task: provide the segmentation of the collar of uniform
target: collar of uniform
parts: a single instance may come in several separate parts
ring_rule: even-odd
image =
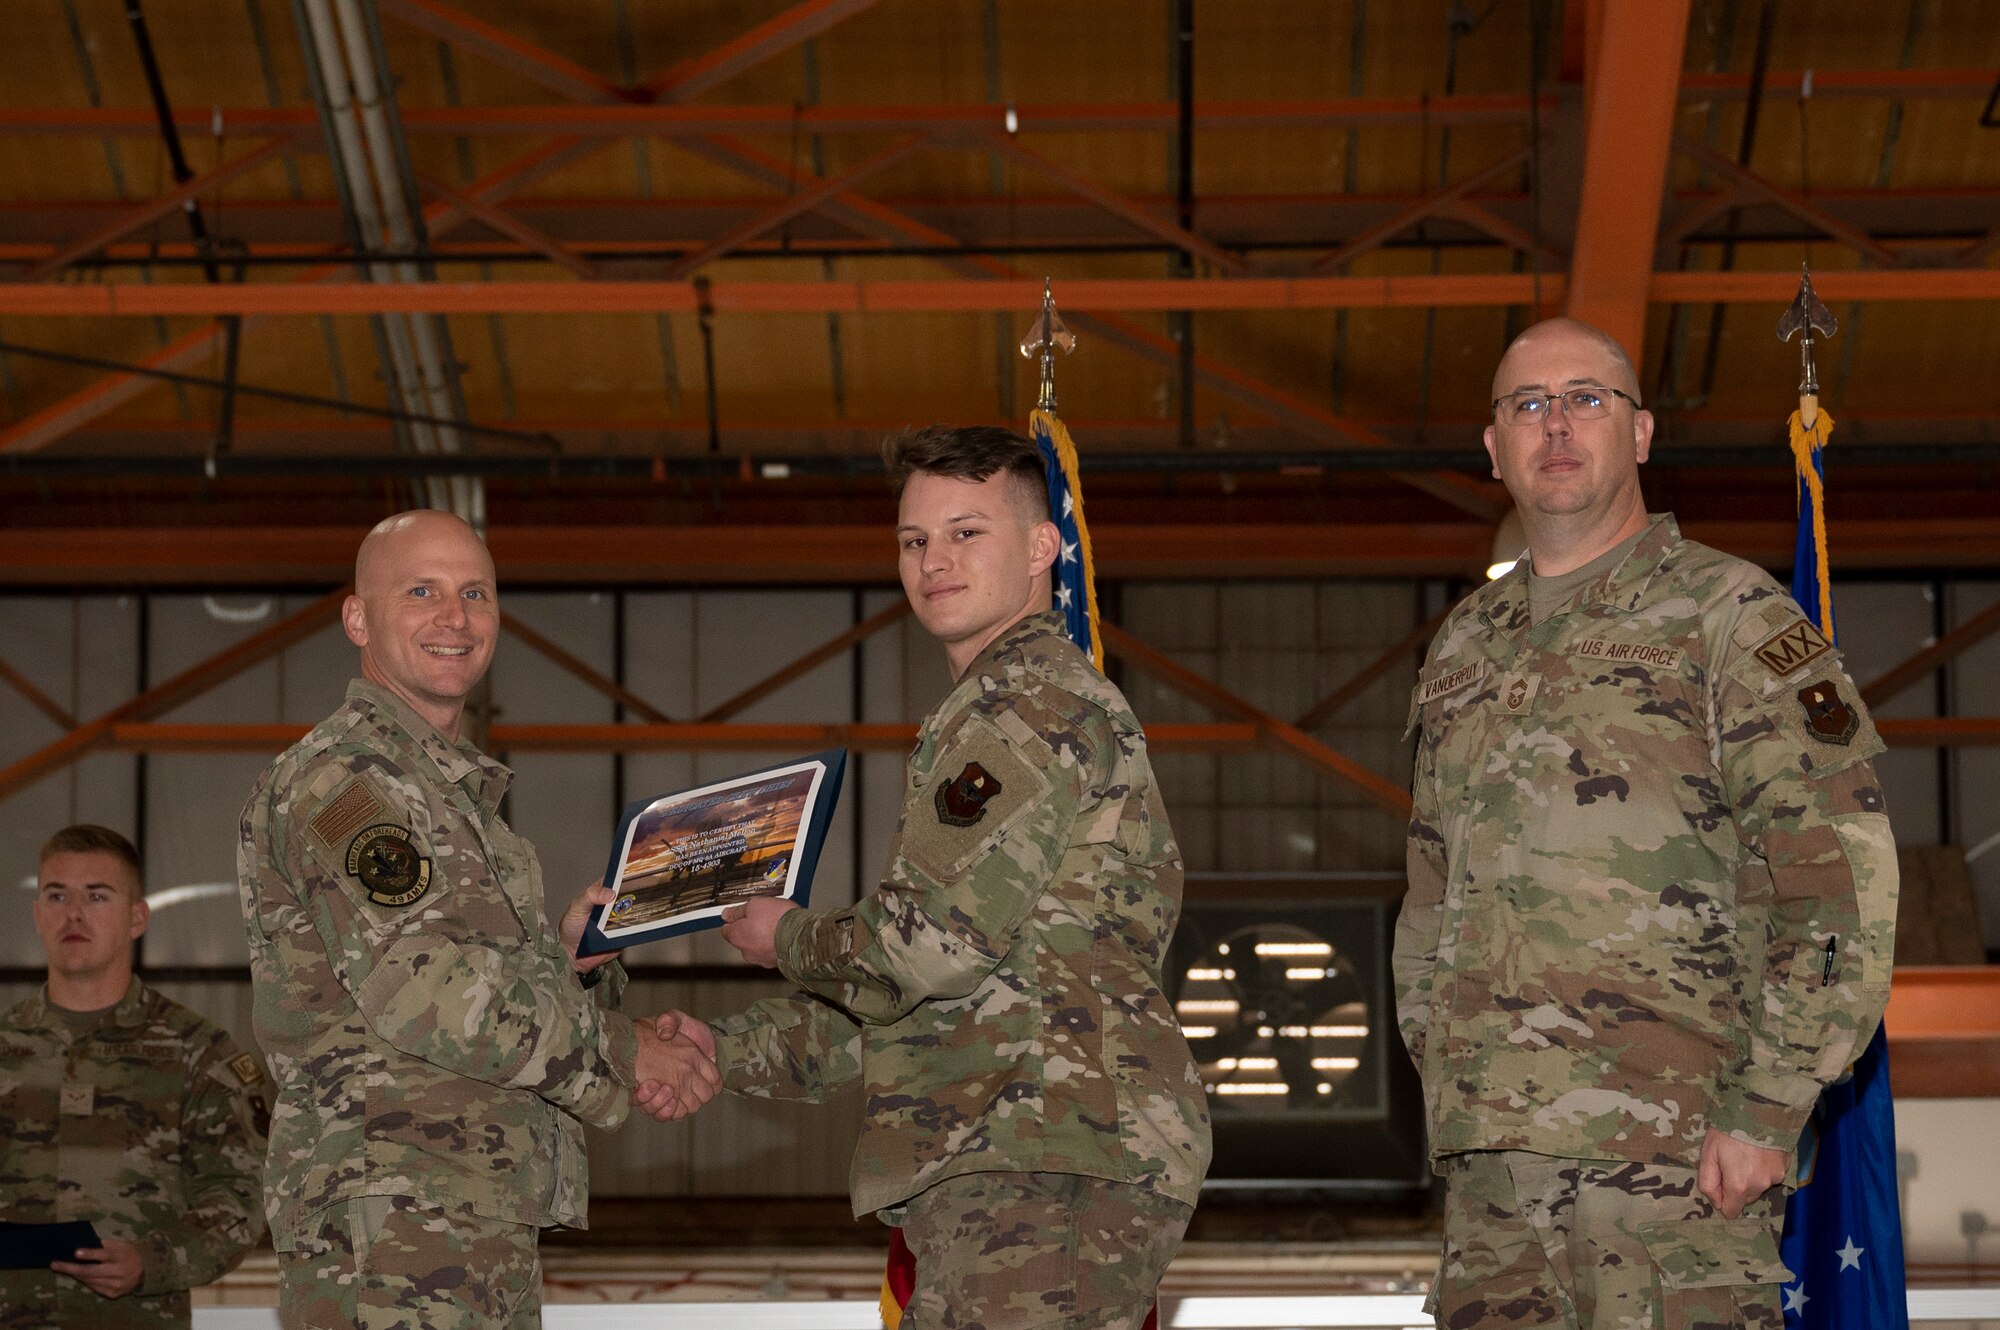
[[[1576,608],[1602,603],[1627,610],[1635,608],[1666,557],[1683,542],[1677,523],[1671,512],[1650,515],[1649,524],[1632,549],[1612,570],[1575,594]],[[1528,578],[1532,572],[1531,553],[1525,553],[1515,567],[1474,594],[1479,599],[1477,611],[1493,628],[1507,633],[1525,629],[1529,623]]]
[[[451,785],[462,785],[487,815],[498,807],[510,783],[512,770],[481,752],[467,740],[450,741],[391,691],[364,679],[351,679],[346,696],[351,703],[360,703],[390,721],[406,741],[404,748],[424,754]]]
[[[131,1030],[143,1024],[146,1001],[146,988],[138,976],[134,975],[125,994],[113,1008],[110,1016],[99,1029]],[[46,1028],[67,1028],[55,1015],[46,981],[29,1000],[29,1015],[33,1024]]]
[[[972,678],[993,666],[1001,654],[1017,649],[1035,640],[1049,636],[1067,636],[1067,624],[1061,612],[1052,609],[1026,616],[1004,631],[973,661],[962,678]]]

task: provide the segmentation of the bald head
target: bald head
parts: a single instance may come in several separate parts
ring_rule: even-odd
[[[1542,321],[1526,329],[1510,343],[1495,373],[1491,396],[1497,398],[1513,392],[1534,388],[1558,390],[1557,385],[1532,384],[1519,381],[1521,364],[1534,352],[1560,346],[1598,354],[1591,359],[1601,358],[1599,373],[1603,384],[1627,393],[1636,401],[1642,401],[1636,372],[1624,348],[1613,336],[1589,324],[1563,316]]]
[[[444,512],[423,510],[400,513],[375,526],[362,541],[356,556],[355,590],[343,607],[343,627],[361,651],[361,675],[396,695],[448,737],[455,737],[466,697],[485,674],[497,638],[499,619],[494,563],[475,530],[459,518]]]
[[[367,533],[357,550],[354,580],[357,594],[366,599],[372,589],[379,590],[385,578],[393,579],[402,561],[412,550],[424,551],[434,547],[455,547],[464,551],[477,550],[477,557],[484,560],[489,580],[494,572],[490,558],[474,528],[453,513],[422,509],[403,512],[384,519]]]

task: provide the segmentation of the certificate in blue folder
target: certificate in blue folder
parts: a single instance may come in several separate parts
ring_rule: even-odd
[[[623,814],[604,879],[616,894],[589,919],[578,952],[587,956],[720,926],[725,908],[764,896],[807,904],[814,868],[838,798],[847,752],[837,749],[628,806]]]

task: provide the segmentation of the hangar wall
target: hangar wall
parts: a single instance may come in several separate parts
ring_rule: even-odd
[[[26,915],[39,840],[63,822],[94,819],[129,831],[142,797],[150,890],[199,889],[156,913],[144,961],[176,973],[163,988],[251,1042],[234,861],[240,807],[268,754],[99,754],[0,802],[0,860],[9,927],[0,928],[0,1001],[25,992],[41,957]],[[1183,663],[1281,716],[1297,716],[1456,593],[1435,581],[1127,583],[1106,588],[1118,622]],[[507,594],[506,610],[607,674],[620,674],[627,686],[677,719],[692,717],[889,603],[900,593],[873,589],[616,592],[585,589]],[[218,593],[0,597],[0,633],[8,659],[71,713],[87,719],[307,603],[312,596]],[[1281,754],[1162,754],[1159,774],[1192,869],[1249,872],[1392,870],[1401,867],[1402,828],[1335,783]],[[826,1195],[842,1193],[859,1110],[853,1103],[821,1111],[729,1100],[685,1125],[640,1124],[593,1140],[594,1185],[605,1195]],[[539,847],[554,909],[600,870],[620,801],[682,787],[793,754],[583,755],[519,754],[507,815]],[[1892,750],[1880,763],[1898,836],[1906,844],[1958,843],[1973,852],[1988,948],[2000,941],[2000,751],[1911,749]],[[907,619],[762,701],[740,718],[765,721],[918,720],[948,684],[937,648]],[[1846,580],[1836,602],[1854,675],[1865,682],[2000,598],[2000,581]],[[333,627],[162,718],[170,722],[314,722],[335,705],[352,670],[352,649]],[[860,754],[820,870],[815,900],[844,904],[879,865],[895,822],[899,755]],[[499,717],[512,723],[611,722],[612,703],[505,635],[491,677]],[[1349,704],[1322,732],[1337,748],[1398,783],[1407,779],[1409,748],[1401,737],[1415,656]],[[2000,713],[2000,638],[1961,656],[1940,688],[1925,680],[1880,710],[1903,716]],[[678,980],[656,968],[634,986],[629,1009],[720,1013],[783,988],[755,975]],[[0,690],[0,765],[58,738],[61,729],[10,690]],[[1142,721],[1209,720],[1205,710],[1143,675],[1122,672]],[[711,934],[656,945],[631,958],[644,966],[724,965],[736,958]],[[1917,1186],[1950,1177],[1941,1161]]]

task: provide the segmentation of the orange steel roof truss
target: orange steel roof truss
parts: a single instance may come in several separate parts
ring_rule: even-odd
[[[1315,450],[1387,446],[1357,415],[1430,429],[1483,411],[1486,372],[1523,320],[1564,309],[1609,328],[1632,348],[1666,436],[1699,440],[1715,421],[1790,410],[1797,354],[1769,334],[1804,257],[1847,327],[1821,354],[1828,410],[1935,417],[1949,438],[1988,437],[2000,418],[1990,371],[2000,348],[2000,135],[1981,127],[2000,35],[1967,19],[1914,28],[1906,6],[1780,7],[1763,46],[1752,13],[1724,32],[1705,2],[1551,4],[1544,32],[1507,6],[1454,33],[1439,14],[1349,3],[1197,9],[1192,207],[1177,209],[1171,32],[1157,4],[1003,7],[990,31],[977,8],[904,0],[806,0],[721,7],[633,0],[622,31],[612,7],[543,0],[378,0],[436,276],[413,284],[356,280],[288,16],[252,34],[240,4],[205,0],[152,16],[167,90],[197,173],[181,187],[160,175],[157,128],[115,0],[74,0],[83,42],[74,44],[58,0],[23,0],[0,66],[13,105],[0,118],[0,341],[175,371],[218,375],[226,317],[242,320],[242,380],[382,404],[366,316],[418,312],[449,316],[472,419],[701,422],[712,391],[726,451],[733,420],[807,429],[841,419],[1018,419],[1033,388],[1011,345],[1049,277],[1086,350],[1058,368],[1066,412],[1131,420],[1180,411],[1182,333],[1193,336],[1191,415],[1205,438],[1248,420]],[[198,448],[212,393],[0,352],[0,455],[105,450],[118,431],[171,426]],[[1485,477],[1404,471],[1439,526],[1486,523],[1502,503]],[[206,282],[178,216],[187,207],[251,228],[234,281]],[[1896,527],[1889,562],[1968,557],[1933,524],[1961,510],[1917,502],[1866,520]],[[260,448],[282,427],[339,421],[338,411],[302,406],[255,417]],[[593,231],[624,204],[683,219],[658,243],[646,211]],[[712,381],[699,354],[704,323],[715,337]],[[1299,552],[1295,571],[1341,564]]]

